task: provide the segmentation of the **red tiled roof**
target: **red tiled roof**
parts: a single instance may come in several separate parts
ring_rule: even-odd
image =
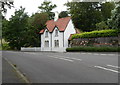
[[[44,31],[44,29],[43,29],[38,33],[43,33]]]
[[[52,32],[53,31],[55,26],[57,26],[60,32],[61,31],[65,31],[66,28],[71,18],[70,17],[66,17],[64,18],[60,18],[56,21],[52,20],[50,20],[46,22],[46,26],[49,32]],[[40,33],[43,33],[45,31],[41,30]]]

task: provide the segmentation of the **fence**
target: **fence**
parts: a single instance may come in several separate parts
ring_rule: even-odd
[[[21,51],[41,51],[41,48],[39,47],[21,47]]]

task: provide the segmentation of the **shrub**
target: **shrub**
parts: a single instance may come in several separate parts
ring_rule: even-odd
[[[2,50],[11,50],[10,45],[9,47],[8,43],[4,43],[2,46]]]
[[[120,47],[73,47],[71,48],[67,48],[66,51],[69,52],[83,52],[81,51],[88,52],[120,52]]]
[[[97,31],[85,32],[80,34],[76,34],[72,35],[72,39],[81,38],[91,38],[104,37],[114,37],[118,36],[118,34],[120,31],[113,29],[110,29],[106,30],[102,30],[98,31],[97,29]]]

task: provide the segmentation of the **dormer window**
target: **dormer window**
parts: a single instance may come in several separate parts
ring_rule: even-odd
[[[48,31],[46,31],[45,36],[46,37],[48,37]]]
[[[58,30],[56,28],[55,33],[55,37],[58,37]]]

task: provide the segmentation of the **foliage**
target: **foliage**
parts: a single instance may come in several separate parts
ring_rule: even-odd
[[[96,24],[96,28],[99,30],[109,29],[107,28],[109,28],[105,21],[103,21],[101,22]]]
[[[45,26],[46,21],[50,18],[49,17],[47,13],[37,13],[33,16],[32,20],[34,21],[30,22],[29,22],[36,30],[37,35],[38,34],[40,30],[44,28]]]
[[[11,50],[11,48],[8,43],[4,43],[2,46],[2,50]]]
[[[85,52],[120,52],[120,47],[90,47],[86,46],[88,47],[84,47],[80,46],[82,47],[77,47],[67,48],[66,51],[69,52],[82,52],[80,51]]]
[[[15,3],[11,0],[1,0],[0,3],[2,8],[1,12],[2,10],[5,14],[7,11],[7,6],[9,8],[13,7],[13,3]]]
[[[113,29],[119,29],[120,31],[120,0],[116,5],[115,9],[112,11],[112,15],[110,19],[108,21],[109,27]]]
[[[90,38],[103,37],[107,37],[118,36],[118,34],[120,31],[112,29],[107,29],[109,30],[103,30],[97,31],[85,32],[80,34],[76,34],[72,35],[72,39],[79,38]]]
[[[39,33],[41,29],[45,28],[45,24],[48,19],[48,14],[46,13],[37,13],[33,15],[28,19],[28,25],[29,31],[28,29],[26,35],[30,35],[25,37],[27,37],[26,42],[28,42],[24,45],[27,47],[39,47],[40,45],[40,39],[41,41],[40,37],[41,38]]]
[[[59,18],[63,18],[68,16],[68,15],[67,11],[63,11],[59,14]]]
[[[114,3],[107,3],[91,2],[86,2],[88,3],[84,2],[68,2],[66,5],[68,8],[70,14],[71,14],[73,22],[76,28],[78,28],[84,31],[90,31],[95,30],[96,25],[95,24],[100,22],[102,21],[106,21],[111,15],[111,11],[114,7],[114,5],[113,7]]]
[[[110,18],[112,14],[111,11],[112,10],[115,8],[115,3],[113,2],[107,2],[105,3],[101,3],[101,10],[103,18],[104,22],[105,21]]]
[[[41,11],[41,13],[48,13],[49,17],[49,19],[53,19],[55,15],[53,12],[51,12],[53,9],[57,7],[55,4],[51,5],[53,4],[49,1],[45,1],[41,4],[42,5],[38,7]]]
[[[28,26],[27,25],[28,15],[23,11],[26,9],[21,7],[20,9],[15,11],[15,15],[11,17],[9,22],[5,22],[8,23],[6,27],[3,27],[3,35],[5,36],[3,36],[8,43],[9,41],[9,46],[13,49],[21,50],[20,49],[20,47],[24,46],[24,45],[26,42],[26,32],[28,28],[27,29]]]

